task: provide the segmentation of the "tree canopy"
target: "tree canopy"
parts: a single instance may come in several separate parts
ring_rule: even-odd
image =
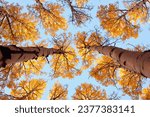
[[[149,16],[150,0],[126,0],[114,1],[108,0],[103,3],[102,0],[31,0],[23,3],[10,0],[0,0],[0,99],[7,100],[36,100],[46,98],[50,100],[64,100],[68,99],[81,100],[101,100],[124,99],[139,99],[150,100],[150,56],[149,45],[144,45],[135,41],[140,39],[142,31],[147,30],[147,27],[150,20]],[[143,43],[147,39],[142,39]]]

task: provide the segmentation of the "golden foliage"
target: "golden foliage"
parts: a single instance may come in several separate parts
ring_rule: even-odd
[[[45,64],[45,62],[46,62],[44,57],[38,57],[36,60],[34,59],[28,61],[23,63],[23,65],[22,69],[21,69],[24,74],[28,76],[31,74],[33,74],[40,75],[41,71]]]
[[[41,75],[40,74],[42,69],[45,64],[46,61],[45,60],[43,57],[38,57],[38,59],[36,60],[33,59],[23,63],[18,63],[14,65],[7,66],[0,72],[3,74],[3,78],[4,76],[7,80],[7,87],[13,89],[11,88],[16,88],[16,84],[15,81],[18,80],[19,80],[19,78],[23,75],[28,79],[31,74]]]
[[[54,72],[54,73],[53,77],[55,78],[60,76],[64,78],[73,78],[75,76],[80,74],[81,72],[77,69],[75,67],[78,63],[78,59],[76,54],[74,48],[71,47],[70,43],[66,34],[63,35],[65,40],[61,41],[63,40],[56,40],[56,42],[53,48],[57,49],[62,52],[64,53],[58,54],[54,54],[52,57],[51,64],[52,62],[52,68]]]
[[[143,89],[141,95],[140,95],[142,99],[146,100],[150,100],[150,84],[149,87]]]
[[[16,43],[21,42],[27,40],[34,41],[38,39],[39,38],[39,34],[36,28],[37,22],[33,16],[29,13],[23,13],[21,12],[22,8],[18,5],[9,4],[11,5],[6,5],[6,7],[3,7],[3,11],[1,17],[0,15],[1,23],[1,28],[0,35],[7,40],[10,40],[12,44],[13,43],[16,44]]]
[[[109,4],[109,6],[102,6],[101,4],[99,11],[97,12],[97,16],[100,20],[101,21],[101,25],[104,29],[108,31],[110,36],[113,36],[111,37],[115,38],[119,36],[121,36],[123,40],[127,39],[131,37],[137,38],[138,36],[138,29],[139,29],[138,25],[134,25],[128,20],[126,14],[127,14],[125,11],[125,13],[120,10],[116,7],[117,6],[113,4]]]
[[[95,58],[96,57],[95,52],[96,51],[92,50],[92,47],[97,46],[99,46],[101,42],[103,39],[100,35],[95,32],[91,33],[92,34],[88,37],[86,32],[78,32],[76,35],[75,40],[76,48],[78,49],[78,53],[81,57],[83,61],[83,65],[82,68],[83,70],[88,68],[93,62],[93,61]]]
[[[37,5],[33,8],[39,13],[39,16],[38,16],[42,23],[42,24],[46,31],[46,33],[50,33],[53,36],[55,36],[56,31],[58,31],[60,29],[66,30],[67,28],[67,23],[66,19],[61,16],[62,12],[63,14],[64,9],[58,4],[47,4],[47,8],[42,7],[44,6],[41,7],[41,5]]]
[[[43,93],[46,86],[46,82],[44,80],[40,79],[33,79],[28,82],[24,80],[20,82],[16,89],[14,89],[11,91],[11,95],[15,97],[17,98],[15,99],[28,100],[35,100],[40,99]]]
[[[124,93],[128,94],[128,95],[133,97],[133,98],[137,96],[141,93],[142,87],[142,78],[140,74],[137,74],[129,71],[122,68],[120,68],[119,73],[121,79],[117,82],[121,85],[121,86],[124,92]]]
[[[26,61],[28,62],[20,63],[21,64],[17,63],[16,66],[15,64],[11,72],[14,74],[12,75],[17,75],[13,77],[18,77],[17,78],[21,76],[21,75],[25,75],[27,77],[31,74],[41,75],[40,74],[42,69],[45,64],[46,61],[45,60],[43,57],[38,57],[38,59],[34,60],[36,59],[30,60]],[[19,72],[17,74],[16,72],[17,68]],[[11,77],[12,79],[12,76],[10,76]]]
[[[134,3],[130,4],[132,5],[127,5],[125,6],[129,9],[133,9],[127,12],[129,13],[127,14],[129,18],[129,21],[133,22],[135,24],[141,23],[145,23],[147,21],[148,17],[148,8],[146,7],[142,4],[141,3],[139,7],[135,1]]]
[[[38,0],[41,2],[45,2],[45,0]]]
[[[115,70],[118,68],[118,64],[113,61],[113,59],[107,56],[101,56],[101,57],[98,61],[96,66],[93,68],[92,69],[90,72],[90,75],[96,79],[96,80],[101,82],[102,84],[106,86],[111,85],[115,85],[116,74]]]
[[[78,7],[82,7],[90,0],[76,0],[76,3]]]
[[[100,87],[95,87],[91,84],[84,83],[82,84],[77,89],[76,87],[76,92],[73,96],[73,99],[76,100],[106,100],[107,98],[106,92],[105,91],[100,89]]]
[[[66,100],[67,98],[67,96],[68,92],[67,87],[62,86],[59,82],[56,82],[50,91],[49,98],[51,100]]]

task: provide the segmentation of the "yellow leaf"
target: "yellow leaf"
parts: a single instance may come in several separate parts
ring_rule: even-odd
[[[34,41],[38,39],[39,38],[39,34],[36,28],[37,24],[37,22],[33,16],[29,13],[21,13],[21,9],[23,9],[18,5],[15,6],[11,4],[12,5],[8,5],[7,3],[6,7],[7,5],[7,11],[6,9],[2,9],[5,10],[6,14],[2,14],[5,16],[2,16],[4,19],[1,25],[1,30],[3,31],[0,31],[0,35],[7,40],[10,40],[12,44],[17,44],[19,42],[26,41],[24,40],[29,40],[33,42]]]
[[[67,27],[67,23],[66,19],[61,16],[62,12],[63,14],[64,9],[58,4],[47,4],[47,8],[43,7],[39,6],[41,5],[37,5],[33,8],[38,12],[39,16],[40,21],[41,19],[42,24],[46,31],[46,33],[50,33],[53,36],[55,36],[57,30],[58,31],[60,29],[66,30],[68,26]]]
[[[25,80],[20,82],[16,89],[14,89],[11,91],[11,95],[15,97],[16,99],[23,100],[35,100],[40,99],[43,93],[46,86],[46,82],[44,80],[40,79],[33,79],[28,82],[26,81]]]
[[[122,68],[120,68],[119,73],[121,79],[117,82],[122,86],[124,92],[129,95],[133,97],[133,98],[139,95],[141,92],[142,86],[141,88],[142,84],[142,78],[140,74],[137,74],[129,71]]]
[[[79,74],[79,70],[74,67],[78,64],[78,60],[79,61],[75,52],[74,48],[72,48],[68,39],[70,38],[66,37],[66,34],[64,34],[63,37],[68,38],[62,41],[63,40],[59,40],[55,43],[54,48],[59,50],[59,49],[65,53],[61,54],[56,54],[52,56],[52,61],[51,59],[52,66],[51,64],[54,73],[53,76],[55,78],[60,76],[64,78],[73,78],[74,76]]]
[[[78,7],[82,7],[90,0],[76,0],[76,3]]]
[[[97,65],[93,68],[92,69],[90,72],[90,75],[96,79],[96,80],[101,82],[102,84],[106,86],[111,85],[115,85],[116,75],[116,71],[114,71],[118,68],[118,64],[117,63],[113,61],[113,59],[107,56],[102,56],[99,60],[98,58]]]
[[[146,100],[150,100],[150,86],[148,87],[143,89],[141,95],[140,95],[142,99]]]
[[[66,100],[67,98],[67,96],[68,92],[67,87],[63,86],[58,82],[56,82],[50,91],[49,98],[51,100]]]
[[[78,87],[77,86],[76,91],[74,95],[73,94],[73,99],[76,100],[106,100],[107,98],[106,92],[105,91],[100,89],[100,87],[95,87],[91,84],[84,83],[82,84]]]

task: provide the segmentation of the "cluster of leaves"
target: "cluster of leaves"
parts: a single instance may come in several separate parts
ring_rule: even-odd
[[[1,12],[0,19],[1,20],[0,25],[1,28],[0,33],[1,37],[5,38],[7,40],[11,41],[12,44],[18,44],[16,43],[21,42],[27,40],[34,41],[38,39],[39,38],[39,34],[37,29],[36,28],[37,22],[35,18],[29,13],[23,13],[21,12],[22,8],[21,6],[12,4],[5,3],[4,2],[2,7],[0,7]]]
[[[139,25],[140,23],[144,23],[148,21],[149,19],[149,9],[147,4],[148,1],[134,1],[130,2],[124,2],[124,5],[126,9],[119,9],[117,4],[110,4],[105,6],[101,5],[99,8],[99,11],[97,12],[97,16],[100,20],[101,21],[101,25],[104,29],[108,31],[110,35],[111,36],[115,38],[116,37],[121,36],[123,40],[128,39],[131,37],[137,38],[138,37],[139,27],[140,29]]]
[[[128,94],[130,96],[134,99],[138,98],[139,96],[140,93],[141,95],[142,87],[143,82],[142,81],[143,77],[139,74],[133,72],[120,68],[119,74],[120,76],[120,78],[118,82],[121,86],[125,94]]]
[[[111,85],[115,85],[116,83],[115,84],[116,76],[116,70],[119,66],[119,64],[115,62],[114,61],[113,59],[107,56],[101,56],[101,57],[99,60],[98,58],[97,65],[93,68],[92,69],[90,72],[90,75],[96,79],[96,80],[101,82],[102,84],[106,86]]]
[[[69,39],[71,36],[72,35],[68,35],[64,34],[62,35],[64,40],[63,41],[58,39],[54,40],[55,44],[54,42],[54,46],[53,48],[57,49],[62,51],[64,53],[58,54],[53,55],[51,60],[53,72],[54,73],[53,76],[55,78],[60,76],[64,78],[72,78],[76,75],[80,75],[81,71],[75,68],[75,67],[77,64],[79,60],[78,59],[74,49],[71,47]]]
[[[76,0],[76,3],[78,7],[82,7],[90,0]]]
[[[115,4],[109,4],[109,6],[103,6],[101,5],[98,12],[97,11],[97,16],[100,20],[101,21],[101,25],[104,29],[108,31],[110,36],[114,38],[118,37],[118,36],[122,37],[123,40],[127,39],[131,37],[137,38],[138,37],[138,33],[139,27],[138,25],[135,25],[130,22],[127,17],[129,17],[128,13],[129,12],[125,10],[125,13],[124,10],[120,10]]]
[[[13,89],[11,88],[16,88],[16,81],[17,79],[18,81],[23,74],[26,78],[26,79],[30,78],[30,77],[32,74],[39,75],[42,73],[41,71],[43,67],[44,66],[46,61],[45,60],[43,57],[39,57],[36,61],[35,59],[31,60],[27,61],[28,62],[14,64],[7,66],[3,69],[2,69],[0,73],[4,75],[0,77],[3,77],[3,81],[8,81],[5,84],[8,88]],[[20,72],[15,72],[18,71]],[[1,87],[3,87],[2,85]]]
[[[35,100],[40,99],[43,93],[46,86],[46,82],[42,79],[33,79],[29,81],[24,80],[19,83],[20,84],[16,86],[18,87],[16,88],[11,91],[11,95],[15,97],[15,99],[24,100]]]
[[[91,33],[91,34],[88,38],[88,34],[85,32],[78,32],[75,37],[75,41],[76,47],[78,50],[78,54],[81,56],[83,63],[82,69],[86,69],[89,68],[89,67],[93,62],[96,57],[95,51],[96,50],[92,49],[92,47],[99,46],[100,46],[101,43],[103,39],[100,34],[99,34],[95,32]]]
[[[60,6],[62,5],[60,5],[55,3],[56,4],[46,4],[46,6],[45,6],[40,2],[39,2],[34,6],[32,6],[34,10],[34,11],[38,18],[41,22],[46,31],[46,34],[49,33],[53,36],[57,35],[55,34],[57,30],[58,31],[60,29],[66,30],[67,28],[67,23],[66,19],[61,16],[62,12],[63,14],[64,8]]]
[[[139,3],[133,2],[130,4],[124,3],[126,4],[124,4],[127,9],[128,9],[128,13],[129,21],[133,22],[134,24],[143,23],[147,22],[149,18],[148,15],[149,17],[149,10],[146,2],[145,4],[144,1],[140,1]]]
[[[75,4],[74,5],[72,0],[59,0],[65,2],[66,5],[69,6],[72,16],[71,14],[71,22],[76,25],[79,26],[82,24],[83,24],[87,21],[91,19],[91,18],[88,13],[92,8],[92,7],[86,5],[85,7],[85,4],[89,1],[87,0],[78,0],[74,1],[77,3]]]
[[[58,82],[56,82],[50,91],[49,95],[49,99],[52,100],[66,100],[67,99],[68,89],[67,91],[67,86],[63,87],[65,86],[63,86]]]
[[[100,87],[94,87],[93,85],[85,83],[81,84],[77,89],[76,87],[76,92],[73,96],[73,99],[76,100],[106,100],[107,98],[106,92],[105,91],[100,89]]]
[[[143,89],[141,94],[141,98],[145,100],[150,100],[150,86],[148,87]]]

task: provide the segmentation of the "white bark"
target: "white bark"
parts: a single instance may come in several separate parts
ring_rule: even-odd
[[[116,47],[110,46],[100,46],[98,47],[94,47],[95,50],[102,54],[109,56],[115,60],[119,63],[120,63],[121,66],[131,71],[133,71],[140,74],[145,77],[149,77],[150,79],[150,51],[140,52],[135,51],[131,51]]]
[[[36,47],[18,47],[14,45],[9,45],[7,46],[0,46],[0,67],[4,67],[9,64],[13,64],[19,62],[24,62],[28,60],[35,59],[36,59],[41,56],[42,56],[46,57],[53,54],[59,54],[63,53],[63,51],[56,49],[52,48]]]

